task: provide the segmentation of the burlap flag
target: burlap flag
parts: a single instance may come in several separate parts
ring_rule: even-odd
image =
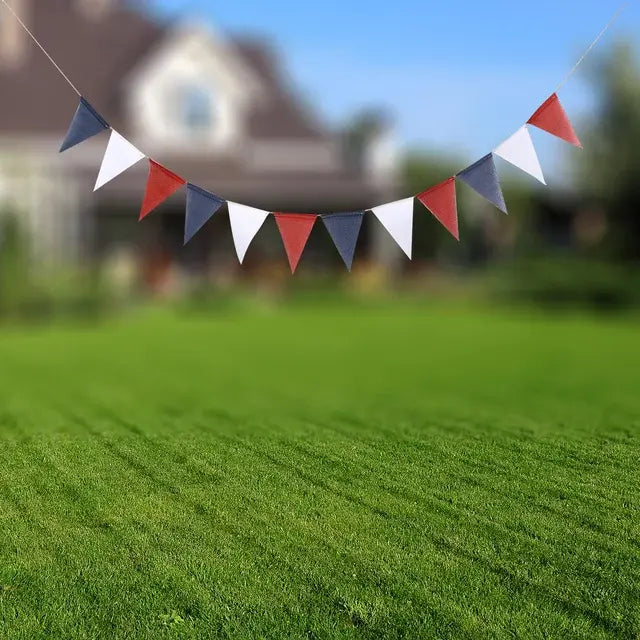
[[[269,212],[228,201],[228,206],[231,226],[234,243],[240,264],[243,263],[248,248],[269,215]]]
[[[97,190],[110,181],[146,157],[143,153],[134,146],[116,131],[112,130],[111,135],[102,163],[94,190]]]
[[[347,268],[350,272],[352,267],[356,247],[364,216],[364,211],[356,212],[330,214],[322,216],[322,220]]]
[[[425,191],[417,196],[418,200],[431,212],[454,237],[459,241],[459,236],[455,179],[450,178],[445,181]]]
[[[412,254],[414,197],[379,206],[371,210],[408,257],[411,258]]]
[[[187,181],[172,172],[153,160],[149,158],[149,174],[144,198],[139,219],[143,219],[160,204],[181,188]]]
[[[298,265],[300,259],[317,218],[317,215],[302,214],[274,213],[275,218],[283,241],[292,273],[294,273]]]
[[[78,106],[60,150],[62,152],[110,128],[109,125],[91,105],[82,96]]]
[[[185,235],[184,240],[185,246],[193,237],[219,209],[223,206],[225,201],[221,198],[193,184],[187,184],[187,198],[185,224]]]
[[[542,104],[529,120],[528,123],[556,136],[577,147],[583,148],[574,130],[570,121],[559,100],[558,96],[554,93]]]
[[[501,144],[494,150],[494,154],[500,157],[534,177],[542,183],[546,184],[536,151],[528,129],[525,125]]]
[[[468,185],[506,214],[507,210],[494,161],[492,153],[490,153],[479,160],[475,163],[458,174],[457,173],[456,179],[460,180]]]

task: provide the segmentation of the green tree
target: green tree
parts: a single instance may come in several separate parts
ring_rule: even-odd
[[[592,66],[592,79],[597,89],[598,96],[596,108],[589,120],[585,142],[588,153],[583,154],[578,164],[577,183],[590,205],[600,208],[607,216],[608,230],[603,246],[607,258],[624,261],[637,261],[640,257],[640,69],[637,52],[631,42],[620,42]]]

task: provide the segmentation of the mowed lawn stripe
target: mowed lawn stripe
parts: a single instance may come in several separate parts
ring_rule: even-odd
[[[638,434],[637,358],[640,354],[633,323],[536,318],[403,305],[364,313],[349,308],[295,309],[206,319],[178,318],[162,312],[98,328],[16,332],[0,337],[0,423],[3,446],[0,450],[0,637],[15,638],[510,638],[636,638],[640,630],[637,594],[640,584]]]

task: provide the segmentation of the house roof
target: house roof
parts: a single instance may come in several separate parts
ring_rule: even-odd
[[[82,93],[112,125],[126,133],[127,129],[123,107],[123,80],[142,58],[162,42],[171,28],[140,11],[123,5],[120,0],[114,0],[114,6],[99,18],[89,16],[77,9],[76,0],[28,0],[26,20],[35,35]],[[14,69],[0,68],[0,132],[15,134],[61,134],[66,129],[77,104],[77,97],[35,45],[28,47],[24,61]],[[251,136],[258,138],[323,138],[330,135],[290,89],[280,70],[275,54],[264,43],[231,37],[228,45],[267,87],[270,99],[253,106],[249,114],[248,129]],[[1,19],[14,19],[8,15]]]
[[[249,114],[248,130],[254,137],[261,138],[288,137],[321,137],[325,133],[316,119],[299,97],[294,95],[281,73],[281,68],[273,51],[267,43],[241,38],[234,38],[231,43],[232,48],[239,53],[245,64],[257,74],[269,89],[270,99],[254,106],[253,111]]]

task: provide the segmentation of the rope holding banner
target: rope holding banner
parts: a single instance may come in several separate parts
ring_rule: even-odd
[[[598,43],[615,21],[623,10],[628,6],[628,2],[623,2],[608,23],[598,35],[574,66],[557,87],[555,93],[559,92],[562,88],[575,72],[592,50]]]
[[[14,10],[7,2],[6,0],[0,0],[4,4],[20,25],[54,66],[78,96],[82,96],[80,92],[45,49],[34,35],[28,28],[17,13]]]

